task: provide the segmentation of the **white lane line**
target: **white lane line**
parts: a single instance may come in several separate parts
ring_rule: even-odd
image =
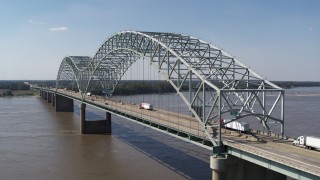
[[[290,155],[297,157],[301,157],[298,155],[290,153]]]
[[[271,149],[273,148],[269,147],[264,147],[263,145],[263,148],[268,149],[272,150]]]

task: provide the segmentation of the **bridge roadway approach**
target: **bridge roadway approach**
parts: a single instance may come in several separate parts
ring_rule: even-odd
[[[225,129],[222,135],[223,143],[226,147],[229,158],[223,158],[211,157],[210,161],[210,165],[214,174],[218,177],[224,177],[224,179],[264,179],[260,176],[263,176],[267,179],[286,179],[287,176],[297,179],[320,179],[320,152],[296,147],[292,145],[292,139],[281,139],[276,135],[272,135],[258,131],[252,131],[246,134],[243,134]],[[99,108],[111,113],[139,123],[162,131],[182,139],[186,139],[205,148],[211,149],[205,135],[195,118],[189,116],[166,111],[158,109],[150,110],[139,109],[136,105],[126,103],[118,102],[98,96],[86,97],[86,100],[82,103]],[[42,89],[40,92],[44,98],[53,103],[56,102],[49,95],[55,94],[76,100],[81,101],[81,94],[76,92],[60,89]],[[226,174],[225,172],[235,172]]]

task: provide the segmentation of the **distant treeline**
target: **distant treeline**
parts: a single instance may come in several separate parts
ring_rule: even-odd
[[[30,90],[30,86],[25,84],[24,81],[0,81],[0,89],[16,90]]]
[[[274,81],[272,82],[280,87],[287,89],[287,88],[300,87],[311,87],[320,86],[320,82],[304,81]]]
[[[40,87],[56,87],[56,80],[33,80],[31,81],[27,81],[31,84],[36,85]]]
[[[175,90],[171,85],[171,84],[165,81],[134,81],[130,82],[129,81],[125,82],[119,83],[114,92],[113,95],[128,95],[141,94],[160,93],[164,93],[175,92]]]

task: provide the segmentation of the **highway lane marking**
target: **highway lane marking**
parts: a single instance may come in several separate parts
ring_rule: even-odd
[[[266,149],[270,149],[271,150],[273,148],[269,147],[262,147]]]
[[[290,153],[290,155],[297,157],[301,157],[298,155]]]

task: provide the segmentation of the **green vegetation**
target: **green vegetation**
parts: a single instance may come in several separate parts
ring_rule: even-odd
[[[25,83],[23,82],[25,81],[0,81],[0,97],[7,96],[22,96],[33,95],[35,94],[33,90],[30,90],[30,86]]]
[[[32,80],[27,82],[31,83],[29,84],[35,85],[41,87],[56,87],[56,80]],[[61,80],[60,83],[61,85]]]
[[[320,86],[320,82],[308,81],[273,81],[273,83],[281,87],[286,89],[296,87],[313,87]]]
[[[9,90],[4,90],[0,89],[0,97],[11,96],[32,96],[38,94],[35,91],[31,90],[11,90],[13,91]]]
[[[0,89],[18,90],[30,90],[30,86],[25,84],[23,81],[0,81]]]
[[[113,94],[116,95],[126,95],[143,94],[158,93],[162,93],[175,92],[175,90],[168,82],[164,81],[124,81],[117,86]]]

